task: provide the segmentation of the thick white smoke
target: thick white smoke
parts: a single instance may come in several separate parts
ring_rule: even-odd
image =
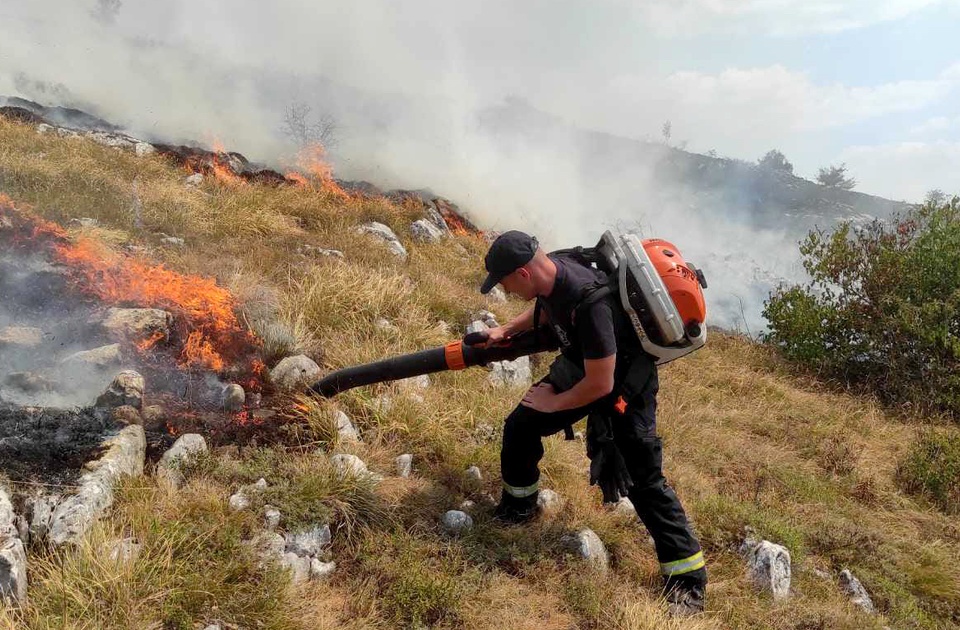
[[[255,160],[275,164],[294,153],[295,146],[281,131],[284,112],[293,103],[309,104],[312,116],[327,115],[337,122],[332,157],[338,177],[369,180],[382,187],[428,188],[459,203],[482,227],[501,230],[517,228],[535,232],[547,246],[592,245],[604,229],[614,225],[640,225],[647,234],[674,240],[686,257],[704,268],[712,285],[707,293],[714,323],[759,331],[760,305],[773,278],[797,276],[795,234],[752,226],[749,212],[727,201],[706,207],[679,184],[665,182],[656,174],[656,160],[635,156],[619,142],[587,147],[575,121],[564,121],[541,112],[574,112],[591,102],[597,119],[607,106],[594,75],[595,65],[625,43],[625,30],[604,31],[616,18],[615,7],[588,2],[490,2],[477,6],[436,0],[398,3],[387,0],[358,0],[348,3],[260,2],[240,0],[208,2],[123,0],[35,1],[0,5],[0,93],[86,109],[139,135],[171,141],[216,141]],[[657,68],[656,51],[636,57],[644,48],[631,41],[630,58],[619,60],[637,76]],[[639,129],[659,130],[661,114],[636,111],[635,125],[623,134],[637,137]]]

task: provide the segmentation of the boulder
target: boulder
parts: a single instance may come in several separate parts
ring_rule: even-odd
[[[238,412],[243,410],[246,400],[246,394],[243,388],[237,384],[229,384],[224,389],[222,395],[223,408],[227,412]]]
[[[453,535],[458,535],[470,530],[473,526],[473,520],[466,512],[459,510],[449,510],[442,516],[441,523],[446,532]]]
[[[124,339],[146,339],[153,336],[159,335],[165,338],[169,336],[173,318],[171,314],[163,310],[151,308],[114,308],[107,309],[102,325],[112,334]]]
[[[146,439],[142,426],[131,425],[124,428],[116,435],[103,442],[104,451],[100,458],[84,465],[86,472],[80,477],[77,492],[65,498],[58,504],[51,518],[48,538],[55,546],[78,541],[94,523],[113,504],[113,488],[122,476],[140,476],[143,472],[146,448]]]
[[[26,552],[22,541],[19,537],[12,535],[0,535],[0,604],[15,606],[25,603],[27,591]]]
[[[40,541],[45,539],[48,534],[52,518],[57,506],[61,499],[60,495],[54,494],[50,495],[46,494],[41,494],[30,497],[26,500],[25,505],[26,511],[29,517],[28,526],[29,538],[34,541]]]
[[[411,235],[414,241],[422,243],[438,243],[447,235],[431,222],[425,219],[420,219],[413,222],[410,227]]]
[[[95,404],[97,407],[110,408],[128,405],[136,409],[142,408],[145,383],[143,376],[133,370],[125,370],[118,373],[106,390],[98,397]]]
[[[208,446],[203,436],[198,434],[182,434],[174,443],[161,457],[157,467],[158,476],[169,481],[176,487],[181,486],[185,480],[181,471],[180,467],[208,451]]]
[[[396,463],[397,475],[401,477],[406,478],[410,476],[412,472],[412,468],[413,454],[402,454],[396,458]]]
[[[40,328],[20,326],[8,326],[0,329],[0,347],[9,346],[17,346],[23,348],[32,348],[41,344],[43,339],[43,332]]]
[[[407,258],[407,251],[401,243],[395,233],[387,225],[377,222],[372,222],[358,227],[357,231],[362,234],[370,234],[385,243],[392,253],[403,260]]]
[[[311,557],[318,556],[324,547],[330,544],[332,539],[331,532],[328,524],[321,525],[317,525],[309,529],[287,534],[285,538],[285,552],[291,552],[302,557]]]
[[[84,369],[105,369],[118,366],[122,361],[121,349],[119,344],[110,344],[98,348],[74,353],[64,358],[60,363],[66,367]]]
[[[597,534],[590,529],[585,528],[575,533],[563,537],[561,541],[565,547],[596,569],[604,572],[608,569],[609,563],[608,554],[603,543]]]
[[[532,380],[532,374],[529,356],[524,356],[512,361],[506,361],[496,362],[491,364],[492,370],[488,376],[489,382],[495,386],[500,387],[514,387],[523,385],[528,386]]]
[[[740,548],[740,553],[746,558],[748,575],[753,583],[763,590],[771,593],[775,599],[782,599],[788,597],[790,593],[791,575],[791,559],[789,551],[784,547],[766,540],[758,541],[748,536]]]
[[[868,593],[859,580],[847,569],[843,569],[840,574],[840,581],[844,591],[849,595],[851,603],[859,607],[865,612],[869,614],[876,614],[876,608]]]
[[[321,368],[311,359],[303,354],[284,358],[270,372],[271,381],[280,389],[290,391],[302,389],[312,384],[321,377]]]

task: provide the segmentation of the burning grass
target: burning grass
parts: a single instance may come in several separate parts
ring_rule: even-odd
[[[499,493],[497,428],[520,396],[489,388],[482,369],[437,375],[420,401],[396,386],[353,390],[334,401],[358,424],[365,442],[347,447],[389,478],[373,490],[394,518],[366,520],[336,557],[338,568],[334,581],[311,587],[304,597],[289,597],[274,574],[257,572],[236,542],[259,520],[255,513],[228,513],[225,500],[238,486],[262,476],[284,478],[273,497],[301,521],[343,503],[364,514],[366,502],[332,497],[323,457],[302,452],[325,442],[325,409],[312,410],[318,425],[253,457],[216,455],[192,476],[185,494],[173,495],[146,480],[120,497],[111,532],[129,527],[154,550],[128,590],[115,589],[129,574],[95,569],[90,551],[41,564],[24,617],[26,627],[119,628],[204,623],[213,602],[221,600],[218,616],[229,623],[277,628],[382,627],[420,619],[441,628],[616,628],[622,630],[676,627],[657,602],[657,565],[641,525],[602,509],[596,489],[588,487],[582,443],[546,438],[542,483],[567,499],[559,517],[507,532],[479,514],[474,535],[454,541],[441,536],[436,517],[462,501]],[[901,492],[896,480],[897,463],[909,452],[915,418],[893,417],[869,400],[832,392],[821,384],[789,374],[762,347],[715,333],[706,349],[662,371],[659,424],[665,440],[666,474],[683,500],[706,549],[711,577],[706,615],[683,628],[850,629],[892,627],[934,630],[960,624],[960,585],[954,568],[960,563],[960,532],[954,519]],[[265,285],[276,298],[249,319],[286,323],[300,347],[323,348],[325,365],[331,368],[440,343],[458,335],[469,311],[487,307],[505,320],[521,306],[487,302],[475,292],[482,275],[483,241],[462,235],[435,247],[411,244],[407,225],[419,215],[413,204],[341,196],[316,186],[232,186],[209,180],[198,189],[183,186],[183,173],[156,157],[135,159],[89,143],[38,136],[28,127],[0,121],[0,176],[9,195],[33,203],[47,219],[89,215],[101,220],[116,241],[145,245],[171,269],[218,278],[238,296],[253,296]],[[795,597],[780,603],[753,591],[735,551],[745,525],[792,550]],[[612,575],[594,575],[557,552],[553,542],[561,529],[585,525],[595,528],[613,553]],[[883,615],[869,618],[849,604],[835,580],[814,575],[812,566],[836,572],[848,566],[867,586]],[[370,219],[390,224],[412,252],[404,264],[352,229]],[[317,259],[296,252],[301,243],[342,250],[346,260]],[[395,455],[414,454],[414,478],[390,479]],[[184,249],[156,248],[156,230],[186,238]],[[131,184],[136,176],[142,207],[140,228],[131,217]],[[471,463],[481,466],[484,482],[468,484],[461,473]],[[230,588],[238,576],[260,586],[259,593]],[[394,397],[388,410],[375,401],[384,393]],[[494,426],[492,441],[477,429]],[[377,328],[381,316],[396,328]]]

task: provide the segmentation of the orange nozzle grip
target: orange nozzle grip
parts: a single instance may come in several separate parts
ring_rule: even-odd
[[[448,369],[453,370],[459,370],[467,368],[463,355],[462,341],[453,341],[444,346],[445,359]]]

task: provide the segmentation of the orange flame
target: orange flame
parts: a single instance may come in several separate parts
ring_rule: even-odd
[[[286,177],[301,185],[309,185],[312,180],[318,183],[321,189],[344,199],[350,199],[351,195],[342,188],[334,179],[332,166],[327,162],[325,149],[321,143],[315,143],[299,151],[296,157],[296,167],[305,172],[310,179],[299,172],[293,171],[286,173]]]
[[[171,313],[186,337],[179,359],[181,365],[221,371],[226,364],[223,354],[227,354],[231,362],[241,360],[248,362],[258,342],[252,333],[241,326],[234,311],[234,297],[212,279],[178,274],[159,265],[155,266],[129,257],[121,257],[87,237],[71,242],[60,226],[29,215],[15,208],[9,198],[0,195],[0,220],[12,221],[31,243],[45,243],[50,246],[56,259],[67,266],[80,289],[107,303],[123,303],[162,309]],[[249,364],[248,369],[255,375],[248,384],[257,390],[264,366],[258,359]],[[152,347],[163,337],[155,335],[137,344],[142,350]]]

